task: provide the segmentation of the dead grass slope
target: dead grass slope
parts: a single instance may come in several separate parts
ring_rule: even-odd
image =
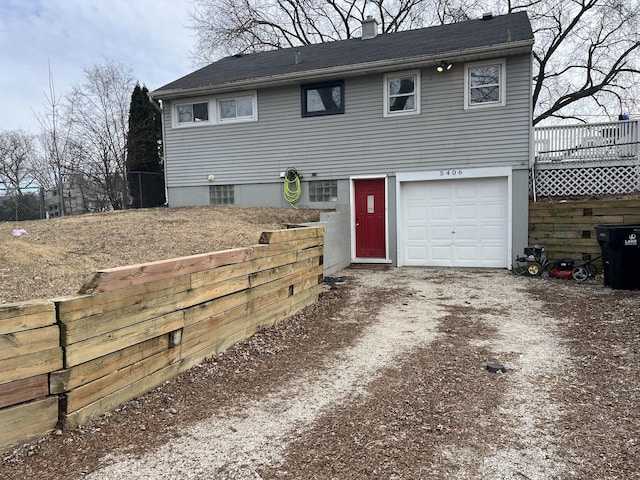
[[[189,207],[169,209],[165,208],[119,211],[26,222],[8,222],[0,225],[0,304],[74,294],[91,275],[96,270],[257,244],[261,231],[281,228],[287,223],[318,221],[320,210],[234,207]],[[12,229],[26,229],[28,236],[12,237]]]

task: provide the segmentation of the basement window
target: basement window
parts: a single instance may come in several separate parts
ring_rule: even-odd
[[[234,205],[234,185],[210,185],[209,187],[210,205]]]
[[[330,180],[326,181],[309,181],[309,202],[325,202],[336,201],[338,200],[337,191],[337,180]]]

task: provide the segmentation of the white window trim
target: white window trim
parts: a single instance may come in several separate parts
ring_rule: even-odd
[[[218,97],[215,99],[216,103],[216,119],[217,123],[223,123],[225,124],[230,123],[253,122],[257,121],[258,118],[257,113],[257,91],[250,91],[248,92],[238,92],[237,94]],[[236,100],[245,99],[247,98],[251,98],[253,115],[251,116],[222,119],[221,110],[220,102],[227,100]]]
[[[210,125],[215,122],[212,118],[212,114],[211,103],[209,98],[196,98],[194,99],[189,99],[189,101],[177,102],[172,105],[172,110],[173,128],[187,128]],[[199,104],[200,103],[208,103],[208,113],[209,119],[206,121],[201,121],[179,122],[179,117],[178,110],[178,106]]]
[[[184,101],[172,102],[171,110],[172,128],[191,128],[216,125],[234,123],[254,122],[258,121],[258,113],[257,90],[239,92],[222,96],[201,97],[191,98]],[[252,98],[253,115],[250,117],[245,117],[229,119],[221,119],[219,100],[241,99],[244,98]],[[199,103],[207,103],[209,112],[209,121],[190,122],[178,123],[178,106],[198,104]]]
[[[477,62],[465,64],[464,73],[464,109],[467,110],[487,108],[497,107],[506,105],[506,60],[503,58],[487,61]],[[500,100],[497,102],[487,102],[475,104],[470,104],[470,76],[469,72],[471,68],[482,66],[490,66],[492,65],[500,65],[500,79],[499,92]]]
[[[383,90],[384,94],[383,103],[383,117],[391,117],[420,114],[421,104],[420,96],[421,88],[421,83],[420,70],[413,70],[409,71],[401,71],[389,73],[383,76]],[[414,110],[390,111],[389,108],[389,96],[388,79],[407,76],[411,75],[415,76],[415,83],[414,87],[415,101],[416,108]]]

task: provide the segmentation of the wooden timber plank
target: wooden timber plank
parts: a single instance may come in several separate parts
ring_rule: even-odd
[[[207,318],[197,323],[187,326],[183,330],[183,336],[182,341],[183,353],[195,345],[204,345],[200,348],[216,343],[218,340],[215,336],[216,330],[225,324],[237,321],[249,314],[249,306],[245,304]]]
[[[208,358],[218,355],[230,347],[243,340],[246,337],[244,331],[240,331],[234,336],[230,336],[223,339],[212,345],[210,345],[204,348],[193,351],[188,355],[184,355],[180,363],[179,371],[182,372],[186,371]]]
[[[67,392],[67,413],[71,413],[77,410],[144,378],[165,367],[178,361],[180,356],[180,348],[171,348],[122,368],[96,380]]]
[[[175,294],[146,300],[142,296],[138,302],[124,306],[117,310],[109,310],[103,313],[66,322],[61,323],[61,338],[63,345],[67,345],[83,341],[96,336],[101,335],[133,325],[147,321],[154,318],[169,314],[181,309],[185,305],[189,305],[193,295],[193,291],[185,290]]]
[[[0,305],[0,320],[38,314],[55,312],[54,305],[51,300],[34,300],[30,301],[20,302]]]
[[[50,390],[52,394],[59,394],[91,382],[108,374],[156,354],[169,348],[169,335],[161,335],[126,348],[67,369],[55,371],[50,374]]]
[[[297,251],[297,261],[304,261],[310,258],[318,258],[319,263],[324,254],[324,246],[320,245],[322,246],[313,247],[306,249]]]
[[[261,311],[277,304],[288,301],[291,295],[289,285],[285,285],[276,290],[265,290],[261,296],[252,297],[248,302],[238,306],[205,318],[199,322],[185,326],[183,333],[183,348],[190,348],[196,345],[206,343],[216,342],[218,338],[215,338],[216,332],[221,326],[240,320],[253,314],[257,314]]]
[[[256,259],[280,253],[296,251],[308,249],[324,245],[324,237],[313,237],[310,238],[280,243],[258,245],[254,246],[254,259]]]
[[[9,358],[0,361],[0,384],[32,377],[42,374],[49,373],[62,368],[63,360],[62,349],[59,347]]]
[[[292,310],[292,305],[297,305],[303,294],[299,294],[296,299],[296,296],[289,297],[286,301],[269,308],[263,309],[256,313],[251,324],[245,329],[247,338],[263,327],[270,326],[283,321],[287,319],[293,315]],[[291,302],[295,297],[295,303]]]
[[[128,300],[121,302],[127,305],[119,310],[109,310],[103,313],[71,321],[63,322],[61,326],[62,340],[64,345],[72,344],[144,321],[198,304],[248,288],[248,276],[233,278],[228,278],[215,284],[189,290],[180,291],[173,295],[147,300],[143,297],[138,296],[135,304]]]
[[[65,369],[117,351],[147,340],[182,328],[184,324],[182,311],[177,311],[114,331],[103,334],[66,346]]]
[[[321,270],[321,266],[314,267],[311,269],[307,266],[307,270],[302,271],[280,277],[266,283],[222,297],[201,303],[190,307],[185,310],[185,327],[197,323],[209,317],[217,315],[226,311],[251,302],[253,300],[267,295],[284,287],[285,288],[298,281],[303,275],[312,276],[317,275]],[[315,263],[309,259],[311,264]]]
[[[189,308],[185,310],[185,327],[202,321],[210,317],[218,315],[240,306],[249,304],[254,300],[266,296],[279,289],[288,289],[292,279],[285,277],[272,282],[231,294],[227,296],[218,298]]]
[[[254,274],[249,275],[249,283],[252,288],[278,279],[283,278],[308,269],[319,264],[318,256],[302,261],[253,273]]]
[[[155,388],[174,377],[178,374],[180,363],[176,362],[143,378],[80,409],[65,416],[64,423],[65,428],[75,428],[86,423],[91,419],[104,413],[111,411],[120,405],[149,391]]]
[[[191,275],[191,288],[194,289],[212,284],[219,283],[231,278],[246,276],[258,271],[278,266],[289,264],[296,262],[297,257],[296,252],[285,252],[267,257],[263,257],[232,266],[215,269],[203,272],[198,272]]]
[[[155,281],[131,287],[122,291],[107,292],[95,295],[87,295],[56,301],[60,322],[64,323],[99,314],[103,314],[109,311],[120,310],[125,307],[136,305],[154,300],[170,297],[180,292],[188,291],[190,287],[190,279],[189,274],[169,279]]]
[[[582,216],[578,217],[564,217],[559,219],[547,220],[557,224],[563,224],[567,225],[576,224],[585,224],[585,219],[593,217],[587,217]],[[599,218],[597,222],[599,224],[604,223],[602,224],[612,223],[614,224],[623,222],[623,216],[612,216],[607,216],[597,217]],[[530,218],[530,223],[543,223],[538,219]]]
[[[215,343],[211,344],[198,341],[194,338],[191,342],[183,343],[183,357],[180,363],[180,372],[186,371],[207,358],[220,354],[233,345],[247,338],[261,326],[273,324],[282,321],[308,306],[316,302],[319,294],[323,291],[323,286],[319,283],[310,288],[288,298],[286,302],[282,302],[275,304],[269,308],[262,309],[243,319],[242,323],[229,323],[218,330],[214,330],[209,334],[211,338],[215,338]]]
[[[113,268],[99,271],[89,282],[82,287],[79,293],[99,293],[142,284],[151,281],[165,279],[231,264],[240,263],[251,259],[253,252],[251,248],[237,248],[226,250],[146,263]]]
[[[229,295],[245,290],[249,289],[249,281],[247,275],[225,280],[216,283],[193,289],[188,296],[176,303],[176,308],[183,309]]]
[[[58,420],[58,398],[54,396],[10,407],[0,410],[0,448],[4,448],[24,442],[32,437],[45,435],[54,429]]]
[[[226,323],[211,331],[210,335],[213,345],[201,342],[194,338],[188,341],[183,342],[183,359],[182,363],[188,362],[189,358],[195,356],[202,359],[215,353],[219,353],[230,346],[247,338],[256,330],[256,326],[271,321],[275,322],[278,319],[286,318],[290,307],[288,302],[282,302],[255,313],[243,316],[235,321]],[[201,353],[204,349],[206,353]]]
[[[0,305],[0,334],[14,333],[56,324],[56,318],[55,305],[53,301],[34,301],[32,302],[24,302]]]
[[[324,237],[324,227],[308,227],[267,231],[263,232],[259,241],[260,244],[270,244],[286,242],[302,239]]]
[[[47,396],[49,392],[48,374],[42,374],[33,377],[17,380],[4,384],[0,384],[0,409],[12,405]]]
[[[47,350],[60,346],[60,332],[57,324],[45,327],[13,333],[0,334],[0,360],[24,355],[40,351]]]
[[[290,298],[291,308],[291,315],[302,309],[314,304],[318,301],[318,297],[324,290],[323,284],[316,284],[307,289],[301,291],[295,295]]]

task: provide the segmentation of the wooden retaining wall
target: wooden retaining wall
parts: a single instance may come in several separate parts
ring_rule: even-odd
[[[264,232],[256,246],[100,271],[82,288],[80,295],[57,299],[2,306],[0,312],[0,449],[34,436],[46,434],[56,427],[72,428],[154,388],[207,358],[250,336],[261,326],[273,324],[316,302],[322,289],[324,232],[322,226]]]
[[[594,258],[601,254],[601,250],[597,240],[595,227],[604,224],[640,223],[640,199],[620,200],[563,201],[555,202],[540,202],[529,204],[529,245],[539,244],[543,245],[550,259],[570,258],[579,263],[586,254]]]
[[[60,334],[56,319],[55,307],[51,301],[34,301],[0,306],[0,447],[12,444],[24,439],[50,431],[55,427],[58,421],[58,397],[49,393],[49,374],[61,368],[63,364],[63,353],[59,340]]]

